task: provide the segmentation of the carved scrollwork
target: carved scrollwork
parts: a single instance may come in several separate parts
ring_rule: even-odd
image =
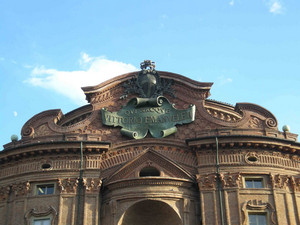
[[[25,215],[25,223],[26,225],[30,225],[31,223],[31,218],[34,217],[44,217],[50,215],[51,215],[51,225],[54,225],[55,223],[56,218],[58,214],[56,209],[52,206],[40,206],[40,207],[36,209],[34,208],[28,211]]]
[[[24,137],[32,137],[34,134],[34,128],[32,126],[28,126],[23,130],[22,135]]]
[[[251,116],[250,118],[248,127],[251,128],[261,128],[263,127],[262,120],[261,120],[258,118],[254,116]]]
[[[275,210],[273,206],[269,203],[262,202],[261,200],[250,200],[246,202],[245,202],[242,207],[243,219],[243,225],[245,225],[249,224],[248,217],[248,212],[254,211],[255,212],[268,212],[268,213],[270,224],[276,224],[275,214]]]
[[[268,120],[267,118],[265,122],[267,126],[267,127],[272,128],[276,128],[277,127],[277,123],[276,120],[275,120],[272,118],[268,118]]]

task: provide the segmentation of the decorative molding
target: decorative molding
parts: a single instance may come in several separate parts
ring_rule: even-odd
[[[44,217],[50,215],[51,215],[51,225],[54,225],[55,223],[56,218],[58,214],[56,209],[52,206],[49,206],[48,208],[44,206],[41,206],[37,209],[34,208],[30,210],[25,214],[25,224],[27,225],[31,225],[32,220],[31,222],[32,217]]]
[[[236,166],[243,165],[252,165],[258,167],[264,167],[290,169],[295,171],[299,171],[300,164],[299,157],[288,153],[284,153],[273,150],[274,146],[270,146],[266,145],[265,147],[258,148],[261,147],[251,143],[234,143],[228,143],[224,144],[220,143],[221,151],[219,155],[219,161],[220,165],[225,165],[227,166],[232,165]],[[203,148],[199,151],[198,149],[197,153],[198,163],[201,168],[206,167],[215,166],[216,160],[215,152],[209,149],[216,148],[210,144],[207,144],[207,149]],[[232,148],[236,146],[241,148],[244,147],[249,149],[242,149]],[[230,148],[230,144],[231,144],[231,149],[225,149]],[[224,150],[221,148],[225,148]]]
[[[243,225],[245,225],[249,224],[248,217],[248,212],[252,212],[250,211],[257,212],[266,212],[269,219],[270,224],[276,224],[275,211],[274,207],[269,203],[262,202],[261,200],[250,200],[246,202],[245,202],[242,207],[243,219]]]
[[[192,181],[185,179],[172,178],[158,177],[150,178],[145,177],[141,178],[136,178],[125,180],[117,181],[110,183],[105,186],[106,187],[110,190],[112,190],[130,187],[137,186],[169,186],[182,187],[191,188],[194,184]]]
[[[249,164],[254,164],[259,163],[259,155],[255,152],[248,152],[245,156],[245,162]]]

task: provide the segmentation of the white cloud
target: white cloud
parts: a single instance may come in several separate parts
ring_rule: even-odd
[[[103,57],[90,57],[87,53],[82,53],[79,61],[80,65],[84,65],[87,67],[81,70],[75,71],[61,71],[54,69],[49,69],[42,66],[36,67],[32,70],[30,78],[24,81],[34,86],[40,87],[52,90],[67,97],[79,105],[86,103],[84,94],[80,87],[95,85],[99,84],[115,76],[134,71],[138,70],[135,66],[121,62],[106,59]]]
[[[270,13],[277,14],[282,14],[284,10],[282,3],[278,0],[272,0],[268,2],[269,10]]]
[[[234,0],[231,0],[229,3],[229,5],[233,6],[234,4]]]
[[[13,114],[16,118],[18,115],[19,114],[15,111],[14,110]]]
[[[225,77],[223,74],[221,77],[220,75],[217,79],[216,84],[220,85],[218,86],[223,86],[229,83],[232,83],[233,81],[233,79],[228,77]]]
[[[81,59],[79,61],[80,65],[86,65],[92,61],[94,59],[91,57],[86,53],[81,53]]]

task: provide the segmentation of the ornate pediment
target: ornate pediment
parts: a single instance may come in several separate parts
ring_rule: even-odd
[[[132,179],[140,177],[140,171],[145,168],[148,167],[156,168],[160,173],[159,177],[167,177],[185,179],[193,181],[194,179],[192,175],[180,166],[173,161],[152,149],[148,149],[128,162],[119,169],[107,179],[105,183],[108,184],[116,181],[133,178]]]

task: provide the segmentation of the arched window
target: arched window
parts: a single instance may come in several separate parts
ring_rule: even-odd
[[[150,167],[145,167],[141,170],[139,175],[140,177],[155,176],[160,176],[160,171],[154,167],[148,166]]]

